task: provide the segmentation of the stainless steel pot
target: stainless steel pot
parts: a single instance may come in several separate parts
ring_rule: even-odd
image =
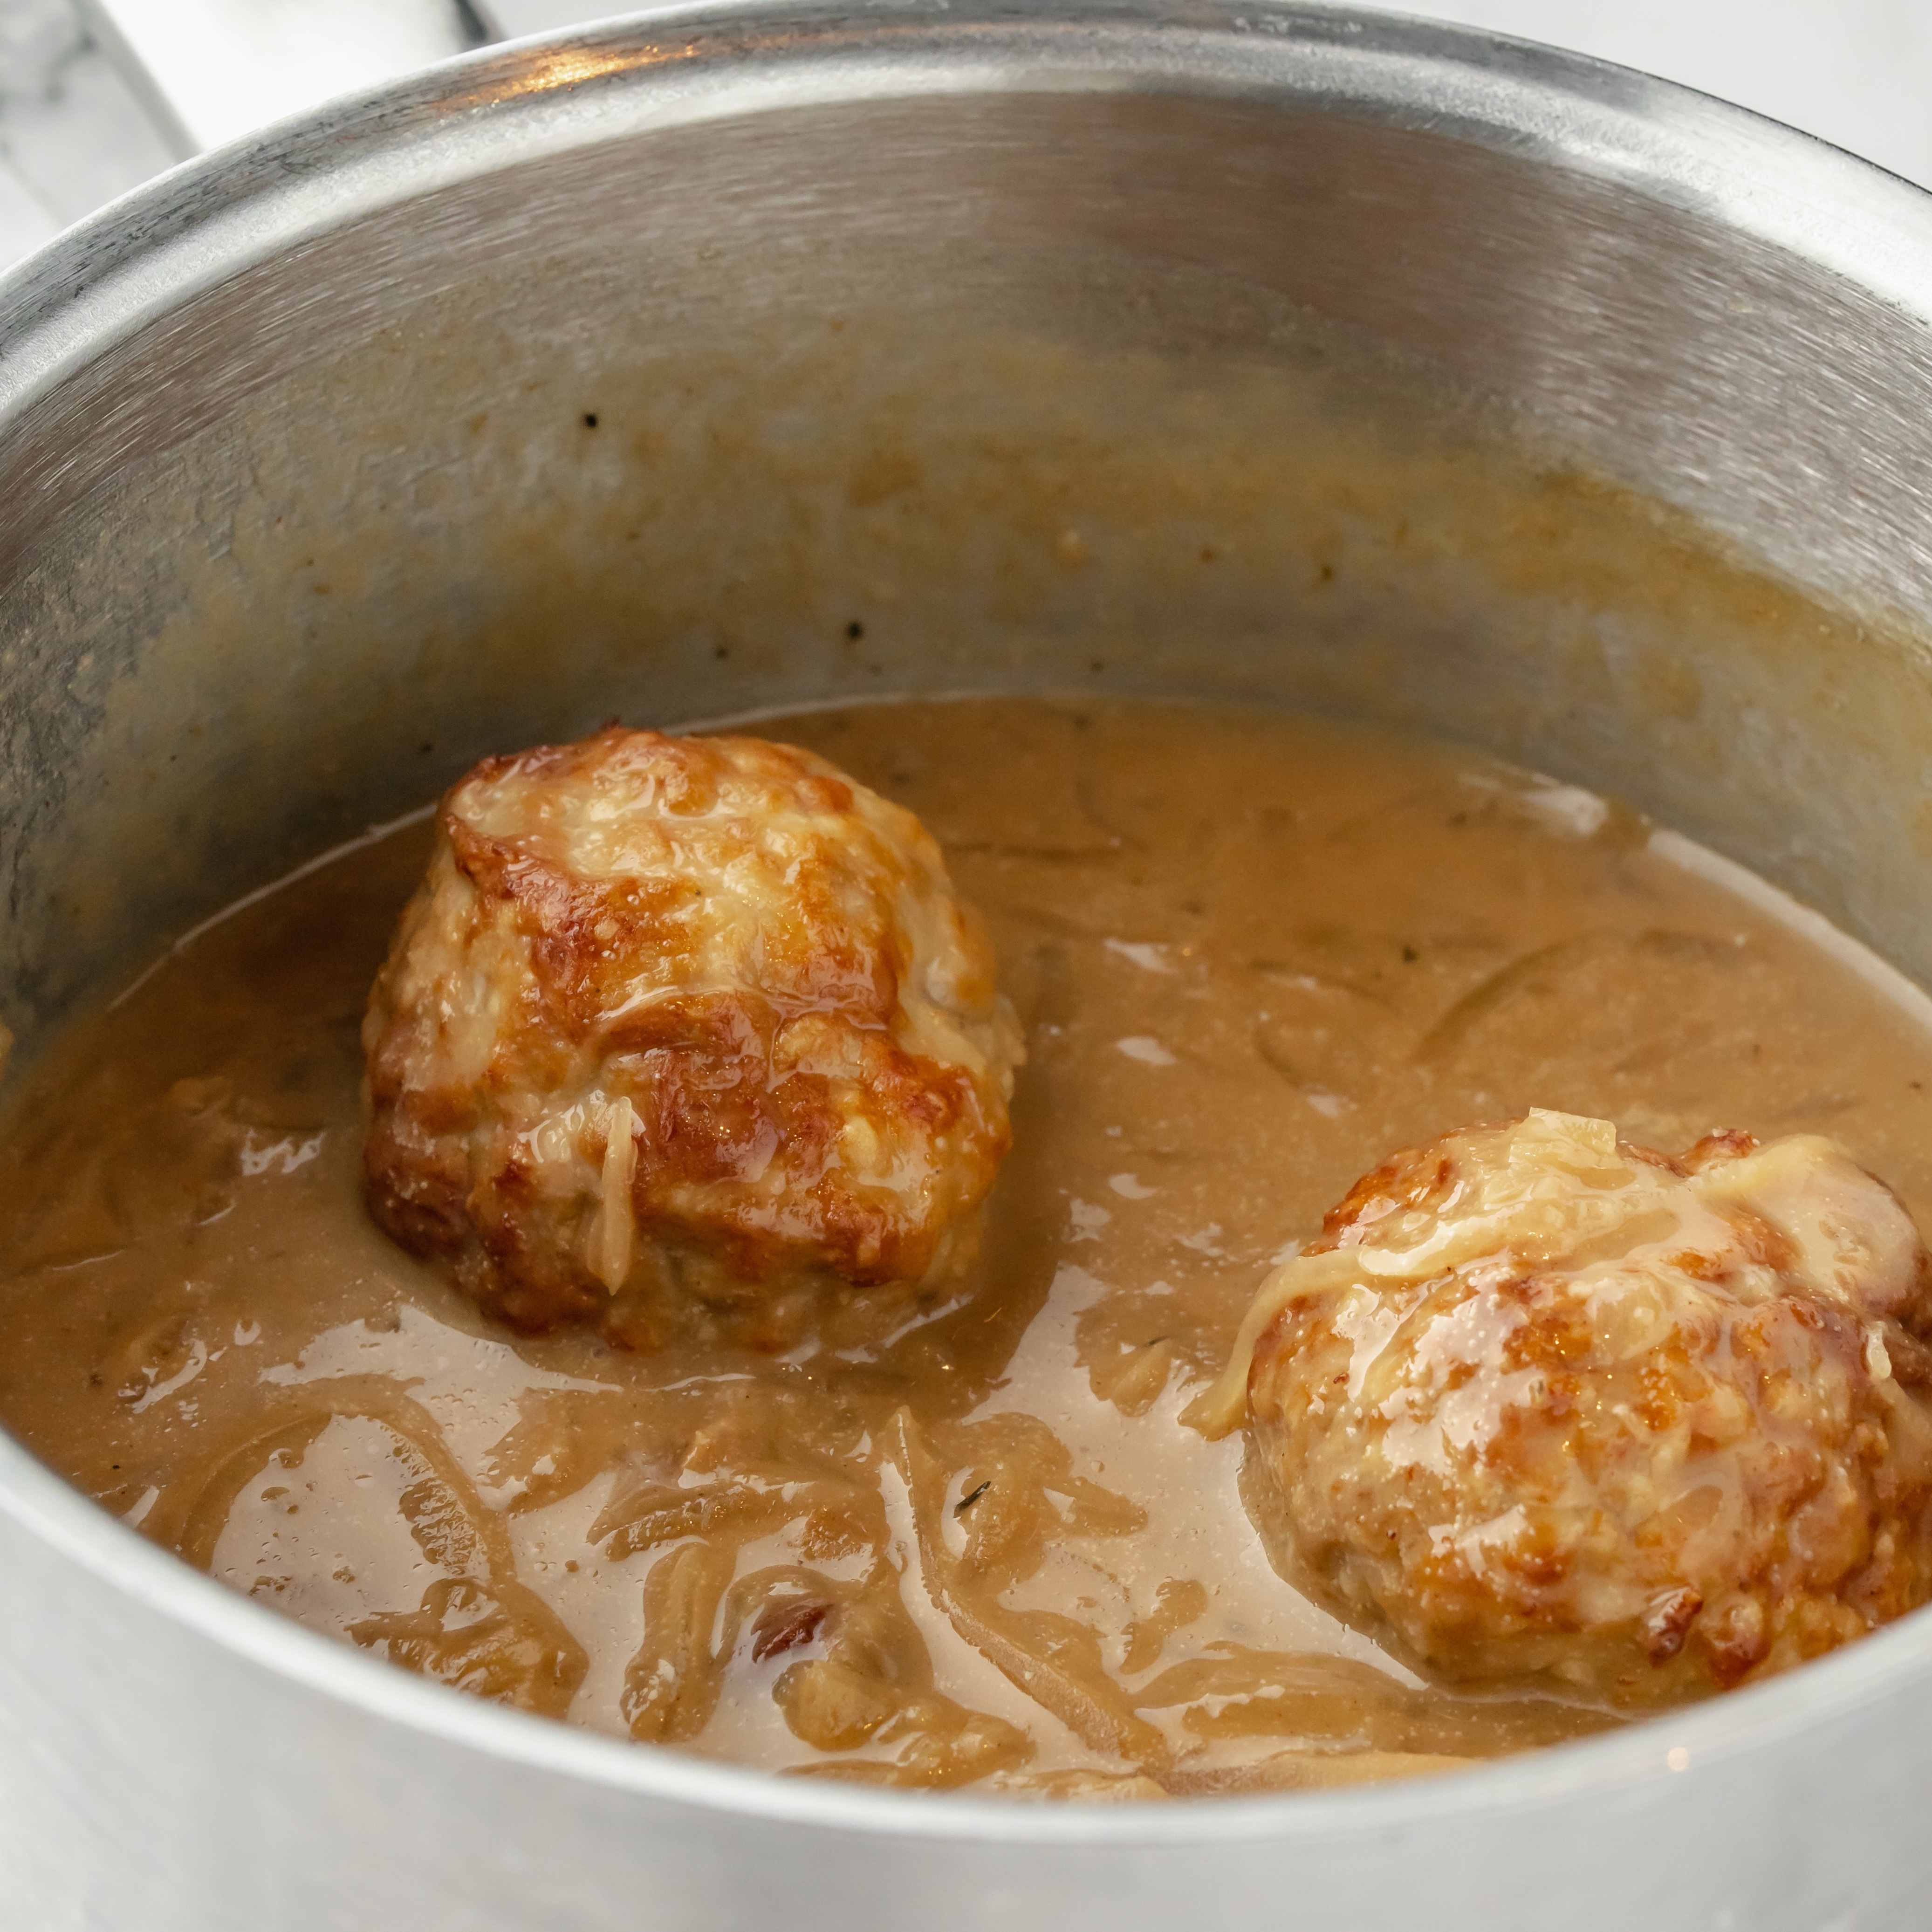
[[[1626,796],[1792,887],[1921,980],[1932,974],[1932,682],[1919,625],[1932,610],[1932,202],[1867,166],[1734,110],[1601,64],[1443,27],[1252,0],[761,4],[669,8],[572,38],[492,50],[192,162],[62,238],[0,286],[0,997],[22,1054],[168,935],[363,823],[414,804],[478,753],[626,715],[681,719],[884,690],[1054,686],[1246,697],[1418,721]],[[758,1777],[548,1726],[438,1690],[286,1623],[172,1562],[0,1439],[0,1919],[25,1928],[1170,1926],[1200,1912],[1292,1926],[1858,1928],[1918,1924],[1932,1863],[1918,1795],[1932,1758],[1932,1621],[1923,1614],[1780,1681],[1601,1740],[1420,1785],[1120,1810],[903,1798]],[[1574,569],[1576,530],[1629,508],[1562,480],[1574,464],[1667,505],[1644,570]],[[1711,592],[1680,512],[1737,549],[1740,591]],[[1495,526],[1543,476],[1570,521]],[[1500,462],[1532,479],[1513,498],[1454,482]],[[1853,614],[1816,620],[1777,580],[1804,584]]]

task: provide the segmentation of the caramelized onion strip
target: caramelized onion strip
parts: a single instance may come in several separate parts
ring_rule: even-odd
[[[940,1528],[948,1476],[910,1412],[902,1408],[892,1418],[887,1450],[907,1486],[915,1524],[920,1573],[933,1601],[964,1640],[986,1657],[1012,1683],[1064,1723],[1091,1748],[1156,1773],[1168,1762],[1170,1750],[1161,1732],[1134,1711],[1126,1694],[1100,1665],[1097,1636],[1086,1627],[1054,1613],[1012,1610],[963,1577]]]
[[[445,1442],[439,1426],[428,1411],[380,1376],[348,1376],[305,1384],[267,1406],[269,1420],[218,1456],[178,1508],[178,1526],[170,1534],[163,1512],[172,1499],[163,1498],[145,1526],[197,1568],[209,1569],[223,1528],[242,1490],[278,1450],[292,1451],[295,1462],[338,1418],[374,1421],[398,1439],[415,1478],[404,1492],[401,1508],[412,1534],[431,1562],[453,1574],[482,1576],[496,1584],[514,1580],[515,1563],[504,1523],[485,1504]]]

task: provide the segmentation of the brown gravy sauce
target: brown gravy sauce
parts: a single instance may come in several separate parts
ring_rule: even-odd
[[[1238,1500],[1238,1439],[1210,1444],[1177,1422],[1188,1395],[1216,1370],[1262,1274],[1391,1149],[1533,1105],[1614,1118],[1629,1137],[1676,1150],[1714,1126],[1832,1133],[1932,1226],[1932,1036],[1910,988],[1810,917],[1616,806],[1442,745],[1303,718],[1168,705],[1018,700],[892,704],[764,721],[758,730],[814,748],[921,814],[991,926],[1029,1044],[983,1259],[970,1290],[868,1350],[625,1356],[581,1335],[512,1339],[376,1233],[359,1204],[359,1022],[367,988],[428,844],[420,823],[373,839],[254,899],[176,950],[115,1007],[76,1028],[19,1084],[1,1140],[11,1179],[0,1210],[0,1417],[56,1470],[154,1539],[286,1615],[465,1688],[592,1727],[770,1768],[882,1783],[1108,1796],[1306,1786],[1426,1771],[1588,1732],[1615,1720],[1551,1700],[1462,1696],[1422,1685],[1275,1577]]]

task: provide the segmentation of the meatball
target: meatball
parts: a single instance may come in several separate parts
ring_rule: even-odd
[[[1534,1683],[1622,1708],[1658,1705],[1735,1685],[1830,1649],[1922,1604],[1932,1592],[1932,1264],[1898,1199],[1828,1139],[1713,1134],[1678,1160],[1621,1142],[1610,1123],[1538,1110],[1514,1123],[1472,1126],[1396,1156],[1358,1183],[1312,1244],[1263,1285],[1226,1375],[1190,1416],[1211,1434],[1247,1424],[1244,1496],[1278,1570],[1306,1593],[1436,1680],[1472,1686]]]
[[[681,737],[611,727],[580,742],[484,760],[442,801],[433,857],[374,987],[363,1030],[368,1072],[367,1197],[376,1221],[406,1249],[436,1260],[488,1311],[525,1332],[588,1321],[622,1346],[652,1347],[676,1330],[778,1348],[806,1325],[939,1291],[970,1256],[979,1210],[1009,1143],[1007,1102],[1022,1046],[980,924],[952,892],[940,850],[917,820],[808,752],[748,737]]]

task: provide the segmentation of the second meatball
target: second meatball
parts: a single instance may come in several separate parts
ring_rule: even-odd
[[[624,1346],[650,1346],[675,1327],[772,1348],[788,1346],[807,1322],[944,1285],[971,1249],[976,1212],[1008,1144],[1007,1102],[1022,1043],[978,922],[952,892],[938,848],[916,819],[806,752],[748,738],[680,738],[612,727],[581,742],[484,761],[443,802],[434,856],[373,992],[364,1028],[371,1117],[365,1160],[368,1199],[378,1222],[406,1248],[442,1262],[486,1309],[526,1330],[588,1318]]]
[[[1469,1128],[1396,1156],[1360,1181],[1312,1244],[1264,1286],[1226,1377],[1193,1414],[1213,1433],[1247,1421],[1246,1500],[1278,1568],[1309,1594],[1438,1679],[1474,1685],[1544,1681],[1609,1705],[1639,1708],[1724,1688],[1826,1651],[1916,1606],[1932,1594],[1932,1363],[1919,1337],[1932,1331],[1927,1250],[1898,1201],[1828,1141],[1798,1136],[1761,1147],[1744,1134],[1713,1135],[1678,1160],[1620,1141],[1610,1123],[1538,1111],[1516,1122]]]

